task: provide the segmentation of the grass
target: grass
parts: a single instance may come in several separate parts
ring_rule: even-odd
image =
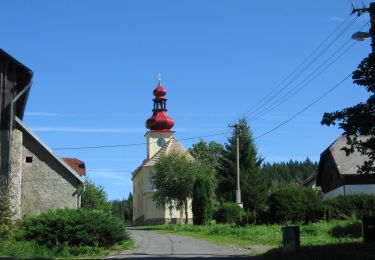
[[[250,225],[243,227],[237,227],[233,225],[224,225],[220,224],[203,226],[183,225],[170,225],[146,226],[145,229],[163,233],[171,233],[191,236],[220,244],[230,244],[238,246],[265,245],[274,247],[266,252],[258,252],[266,259],[351,259],[375,259],[375,243],[366,244],[362,242],[361,220],[351,219],[349,220],[339,220],[325,221],[304,225],[300,225],[300,240],[301,244],[300,251],[295,254],[288,254],[284,255],[282,251],[282,235],[281,228],[285,225]]]
[[[111,252],[116,251],[128,250],[134,248],[134,241],[130,240],[124,241],[109,248],[93,247],[86,246],[74,247],[70,247],[62,245],[61,246],[50,249],[44,246],[38,244],[34,241],[20,241],[11,240],[7,241],[0,241],[0,256],[12,257],[18,259],[18,258],[37,259],[88,259],[99,258],[107,255]]]
[[[223,244],[248,245],[268,245],[277,247],[282,245],[282,236],[281,229],[283,225],[250,225],[243,227],[237,227],[233,225],[223,224],[218,224],[214,225],[201,226],[187,225],[169,225],[149,226],[145,227],[146,229],[165,233],[172,233],[192,236],[198,238],[205,239],[216,243]],[[300,229],[301,237],[301,246],[309,246],[344,243],[356,243],[361,242],[361,224],[359,220],[337,220],[326,222],[324,221],[306,225],[302,225]]]

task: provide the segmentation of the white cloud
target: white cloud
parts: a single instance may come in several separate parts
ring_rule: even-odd
[[[26,112],[25,114],[26,116],[39,117],[50,117],[59,116],[63,116],[63,114],[57,113],[40,112]]]
[[[142,128],[91,128],[71,127],[31,127],[32,130],[36,132],[57,132],[78,133],[136,133],[143,132],[146,130]]]
[[[338,22],[342,22],[346,19],[337,16],[333,16],[333,17],[328,18],[328,21]]]
[[[87,177],[90,179],[93,179],[95,183],[96,178],[97,179],[115,180],[118,181],[128,181],[131,177],[131,173],[125,172],[111,172],[111,170],[105,171],[107,170],[101,170],[100,172],[94,171],[89,171],[88,169],[87,173]]]

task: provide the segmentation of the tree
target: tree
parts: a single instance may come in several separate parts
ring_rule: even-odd
[[[107,194],[102,186],[97,186],[93,183],[91,181],[87,180],[84,185],[83,189],[82,198],[82,207],[84,208],[98,210],[107,211],[111,211],[111,206],[107,199]]]
[[[123,221],[128,223],[132,221],[133,207],[133,198],[132,193],[129,193],[129,195],[127,199],[118,200],[114,200],[109,203],[111,203],[112,213],[115,216],[123,220]]]
[[[213,170],[208,166],[204,165],[200,165],[198,170],[199,174],[196,178],[193,187],[193,197],[192,204],[193,220],[194,224],[201,225],[206,225],[211,221],[213,213],[213,208],[214,186],[214,182],[212,177],[214,176]]]
[[[155,191],[153,198],[159,208],[165,208],[166,205],[173,206],[178,210],[185,210],[185,223],[188,223],[188,201],[192,196],[192,189],[196,174],[194,162],[186,156],[175,153],[173,153],[162,156],[156,164],[155,166],[155,170],[151,176],[151,182]]]
[[[263,174],[267,177],[269,185],[270,192],[274,191],[286,184],[291,183],[300,183],[308,177],[314,174],[316,174],[318,166],[318,162],[313,162],[308,158],[304,161],[296,161],[290,160],[286,162],[264,163],[262,166],[262,170]]]
[[[224,149],[223,145],[213,141],[208,142],[208,143],[201,139],[198,143],[191,145],[193,146],[188,149],[188,151],[195,159],[201,163],[209,166],[216,171],[218,168],[220,164],[220,160],[223,154]]]
[[[338,122],[339,128],[343,129],[347,139],[347,144],[351,147],[342,149],[346,151],[347,155],[354,152],[355,150],[359,152],[363,155],[368,155],[368,160],[358,169],[358,173],[375,174],[375,94],[375,54],[372,53],[360,63],[356,71],[353,72],[352,77],[355,83],[360,86],[364,86],[370,94],[370,96],[365,103],[360,103],[354,106],[338,111],[330,113],[324,113],[321,123],[323,125],[336,125]],[[368,140],[361,140],[357,138],[360,135],[368,136]]]
[[[257,155],[257,150],[252,137],[252,133],[245,118],[239,120],[240,129],[241,129],[239,136],[240,146],[240,172],[241,178],[240,182],[242,195],[242,200],[244,204],[244,208],[250,210],[258,210],[265,205],[267,194],[267,184],[265,176],[261,173],[260,168],[263,159]],[[216,193],[217,198],[222,202],[231,202],[235,201],[235,194],[236,152],[236,134],[234,130],[225,147],[218,172],[218,187]]]

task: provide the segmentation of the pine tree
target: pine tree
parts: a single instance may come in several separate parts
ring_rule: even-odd
[[[203,173],[198,176],[194,183],[193,190],[192,210],[193,214],[193,219],[194,225],[206,225],[211,221],[213,213],[213,184],[207,175]],[[208,168],[208,172],[212,170]],[[202,172],[207,171],[206,169]]]
[[[240,145],[240,173],[241,177],[240,181],[240,185],[242,196],[242,200],[245,210],[259,210],[264,206],[267,195],[267,180],[260,170],[260,165],[262,161],[261,157],[257,156],[257,150],[253,140],[252,133],[245,118],[241,118],[238,123],[241,129],[239,137]],[[236,165],[236,134],[234,130],[225,147],[221,161],[218,176],[218,182],[217,197],[220,202],[235,202],[235,191],[236,187],[235,183]]]

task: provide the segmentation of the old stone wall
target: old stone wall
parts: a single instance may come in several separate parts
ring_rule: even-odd
[[[21,200],[22,178],[22,152],[23,148],[22,145],[23,135],[21,131],[14,129],[12,135],[12,142],[10,163],[9,186],[9,193],[11,209],[13,214],[13,219],[19,219],[21,216]]]
[[[28,133],[24,132],[23,140],[22,163],[22,197],[21,214],[22,216],[39,212],[46,209],[61,208],[75,208],[79,207],[80,197],[77,193],[77,188],[79,187],[80,183],[76,177],[55,158],[49,152]]]

